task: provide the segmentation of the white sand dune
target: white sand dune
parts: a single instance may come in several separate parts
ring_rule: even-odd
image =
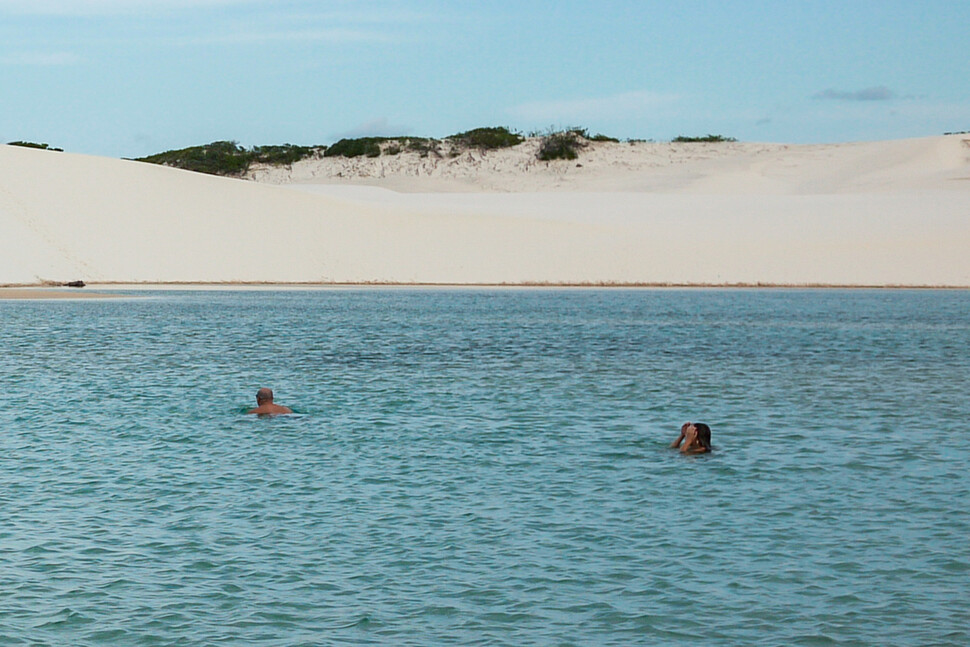
[[[88,282],[264,282],[493,284],[548,283],[931,285],[970,286],[970,146],[967,135],[839,145],[596,143],[575,162],[537,162],[534,139],[510,150],[439,158],[405,154],[393,157],[309,160],[284,169],[254,169],[251,181],[219,178],[134,162],[0,146],[0,285],[81,279]]]

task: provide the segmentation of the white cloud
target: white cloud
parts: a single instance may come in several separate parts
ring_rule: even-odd
[[[68,52],[18,52],[9,54],[0,55],[0,65],[9,66],[32,66],[47,67],[75,65],[81,62],[81,58],[75,54]]]
[[[281,17],[297,21],[320,21],[349,23],[400,24],[411,24],[440,22],[444,19],[442,14],[407,9],[385,0],[374,2],[362,2],[358,0],[331,0],[303,9],[275,0],[0,0],[0,13],[36,15],[68,16],[127,14],[140,14],[238,6],[258,7],[266,11],[266,16],[271,19]]]
[[[508,111],[510,115],[518,119],[534,121],[547,121],[570,122],[611,119],[623,119],[642,116],[663,108],[668,108],[676,103],[679,99],[677,95],[656,93],[644,91],[634,91],[602,97],[596,97],[567,100],[541,101],[526,103],[512,108]]]
[[[0,12],[23,14],[58,15],[77,15],[122,14],[138,13],[155,10],[187,9],[214,6],[253,3],[259,0],[0,0]]]
[[[886,86],[874,86],[872,87],[851,91],[843,91],[830,88],[815,94],[813,98],[818,99],[824,99],[848,101],[887,101],[897,98],[897,94]]]
[[[406,126],[395,125],[390,123],[387,117],[380,117],[360,124],[342,133],[335,134],[333,138],[337,140],[347,138],[372,137],[389,137],[400,136],[408,134],[411,129]]]
[[[791,141],[809,142],[878,140],[940,135],[946,132],[970,129],[970,103],[947,102],[928,99],[902,99],[891,101],[864,100],[846,101],[806,101],[796,105],[778,106],[765,115],[765,121],[759,124],[758,133]]]
[[[352,43],[357,42],[386,43],[396,40],[387,34],[378,31],[346,28],[321,28],[319,29],[300,29],[259,32],[245,31],[222,34],[216,34],[189,39],[185,42],[196,43],[239,44],[256,44],[274,42],[314,41],[337,43]]]

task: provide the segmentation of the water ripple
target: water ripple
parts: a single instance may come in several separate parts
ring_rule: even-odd
[[[0,304],[0,389],[21,407],[0,411],[0,645],[594,644],[825,645],[966,645],[970,615],[969,480],[970,295],[959,291],[488,291],[334,290],[317,292],[165,293],[144,300]],[[686,458],[665,448],[686,418],[711,422],[716,452]],[[266,419],[243,415],[257,386],[270,385],[299,415]]]

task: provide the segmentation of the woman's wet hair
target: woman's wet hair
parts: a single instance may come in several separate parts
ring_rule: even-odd
[[[693,423],[697,431],[697,439],[707,450],[711,449],[711,429],[706,423]]]

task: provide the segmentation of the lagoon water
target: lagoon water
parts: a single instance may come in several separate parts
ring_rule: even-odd
[[[103,301],[0,302],[0,645],[874,645],[970,645],[970,291],[329,289],[313,291],[163,291]],[[666,448],[685,420],[707,421],[713,428],[714,454],[688,458]],[[244,414],[259,386],[269,386],[297,415],[264,419]]]

